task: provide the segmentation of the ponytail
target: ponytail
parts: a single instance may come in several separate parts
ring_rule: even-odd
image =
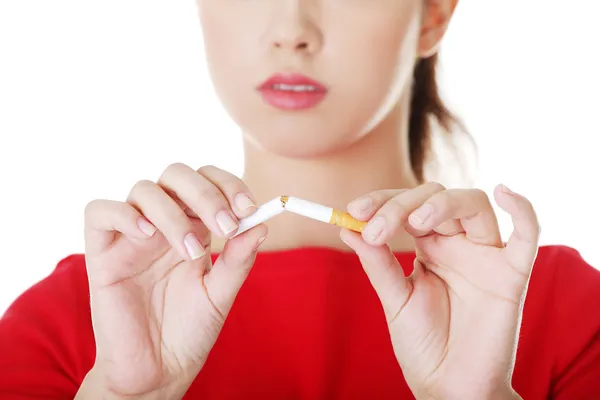
[[[433,131],[431,123],[436,121],[443,134],[452,135],[453,127],[458,126],[465,132],[461,123],[449,110],[441,99],[438,87],[436,72],[438,61],[438,53],[430,57],[419,60],[414,70],[409,129],[409,139],[411,166],[417,179],[423,183],[425,179],[425,168],[430,157]]]

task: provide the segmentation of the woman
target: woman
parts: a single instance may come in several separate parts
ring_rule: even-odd
[[[86,207],[86,253],[65,258],[50,276],[23,294],[4,315],[0,327],[0,392],[4,398],[153,399],[295,398],[588,399],[600,397],[600,318],[595,310],[600,299],[600,276],[573,249],[557,246],[537,249],[539,226],[533,208],[526,198],[500,185],[493,194],[498,205],[512,216],[515,231],[506,244],[502,242],[491,202],[481,190],[449,190],[424,178],[432,117],[449,129],[454,123],[435,90],[435,55],[458,0],[376,0],[248,1],[198,0],[209,66],[220,99],[244,132],[246,166],[243,180],[210,165],[195,170],[183,164],[170,165],[156,182],[143,180],[134,186],[125,202],[96,200]],[[342,209],[368,224],[361,234],[290,215],[281,215],[232,239],[241,218],[251,215],[259,204],[286,193]]]

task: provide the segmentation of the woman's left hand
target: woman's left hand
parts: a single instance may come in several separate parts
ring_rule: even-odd
[[[495,213],[486,194],[482,190],[460,189],[446,189],[438,183],[429,183],[410,190],[390,190],[373,192],[350,204],[348,210],[355,218],[370,222],[361,234],[342,229],[341,237],[359,256],[366,272],[382,303],[388,324],[394,351],[408,385],[417,399],[509,399],[519,398],[512,388],[511,383],[523,304],[531,271],[537,252],[540,229],[534,209],[528,200],[500,185],[494,192],[497,204],[512,217],[514,232],[506,244],[502,241]],[[415,238],[416,256],[413,273],[407,278],[387,242],[403,228]]]

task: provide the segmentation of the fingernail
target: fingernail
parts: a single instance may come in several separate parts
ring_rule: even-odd
[[[367,224],[363,231],[363,234],[373,241],[377,239],[382,233],[385,228],[385,220],[381,217],[376,217]]]
[[[416,226],[423,225],[432,213],[434,208],[429,204],[424,204],[420,207],[409,216],[409,221],[411,225]]]
[[[149,222],[146,218],[142,217],[138,217],[137,221],[137,225],[140,230],[146,235],[149,237],[153,236],[157,229],[154,225]]]
[[[372,199],[370,197],[366,196],[357,199],[350,203],[350,207],[354,207],[357,211],[362,212],[367,210],[371,207],[372,203]]]
[[[229,213],[223,210],[217,214],[216,219],[217,223],[223,234],[227,235],[237,229],[238,225],[229,214]]]
[[[245,211],[255,206],[254,202],[246,195],[242,193],[240,193],[235,197],[234,201],[237,208],[241,211]]]
[[[192,260],[197,259],[201,257],[205,254],[205,250],[200,243],[194,233],[189,233],[184,240],[184,244],[186,248],[188,254]]]
[[[505,193],[511,195],[515,195],[516,193],[514,192],[505,185],[503,184],[501,184],[501,190]]]
[[[257,243],[257,247],[259,247],[266,239],[266,237],[262,237],[258,239]]]
[[[345,239],[341,238],[342,242],[346,244],[350,249],[354,249],[353,248]]]

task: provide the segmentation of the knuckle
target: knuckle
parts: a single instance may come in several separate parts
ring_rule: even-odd
[[[401,190],[393,189],[385,189],[383,190],[378,190],[370,192],[360,197],[369,198],[376,204],[384,204],[389,201],[397,197],[408,189],[399,189]]]
[[[185,163],[179,162],[175,162],[170,164],[165,168],[165,172],[168,171],[176,171],[189,168]]]
[[[203,185],[201,186],[197,186],[191,189],[190,196],[193,202],[202,207],[217,208],[222,206],[224,202],[223,197],[221,193],[217,188],[212,185]]]
[[[429,204],[437,211],[435,212],[444,215],[450,213],[461,201],[460,197],[457,193],[446,190],[436,194],[425,202]]]
[[[474,189],[471,189],[472,196],[479,202],[486,205],[487,206],[491,206],[491,202],[489,197],[487,193],[483,190],[478,188]]]
[[[488,198],[488,197],[487,193],[483,190],[479,188],[474,188],[469,191],[475,196],[479,198]]]
[[[235,194],[236,193],[242,192],[246,192],[247,188],[245,184],[238,178],[231,178],[233,179],[228,179],[224,184],[223,190],[227,193]]]
[[[446,190],[446,187],[440,183],[436,181],[432,181],[425,184],[433,190],[431,191],[438,192]]]
[[[203,173],[210,173],[216,171],[221,171],[221,169],[213,165],[209,164],[207,165],[205,165],[197,169],[197,172],[202,174]]]
[[[94,199],[86,204],[84,211],[84,214],[86,218],[87,219],[99,212],[106,206],[106,201],[104,200],[98,199]]]
[[[409,205],[399,196],[395,196],[387,203],[383,211],[392,218],[397,219],[402,219],[407,218],[411,211]]]
[[[383,191],[374,191],[364,194],[360,195],[360,196],[353,199],[351,203],[353,203],[360,199],[368,199],[370,203],[370,207],[380,207],[389,199],[389,195],[387,198],[383,195]]]
[[[85,208],[84,219],[88,225],[96,225],[102,221],[122,221],[134,219],[140,214],[133,206],[127,203],[117,201],[100,199],[89,201]]]
[[[159,229],[164,230],[169,235],[176,235],[178,236],[190,230],[192,226],[189,216],[179,207],[177,205],[169,203],[162,206],[158,209],[154,209],[149,218],[150,222],[156,223],[160,226]]]
[[[163,171],[159,179],[159,181],[163,181],[174,175],[176,175],[182,171],[189,168],[186,164],[179,162],[176,162],[169,164]]]
[[[138,210],[129,203],[119,202],[115,202],[114,212],[115,212],[117,218],[128,219],[132,219],[137,216],[141,214]]]
[[[155,185],[155,183],[149,180],[143,180],[139,181],[135,183],[131,190],[132,194],[140,192],[143,192],[148,190]]]
[[[247,188],[244,182],[237,176],[227,171],[221,169],[213,165],[207,165],[199,168],[197,172],[202,175],[208,178],[220,189],[225,193],[231,195],[238,192],[247,191]]]
[[[167,213],[169,216],[168,220],[169,220],[172,226],[172,231],[176,233],[177,236],[181,236],[193,230],[193,225],[190,220],[190,219],[182,210],[178,209],[174,209]]]

